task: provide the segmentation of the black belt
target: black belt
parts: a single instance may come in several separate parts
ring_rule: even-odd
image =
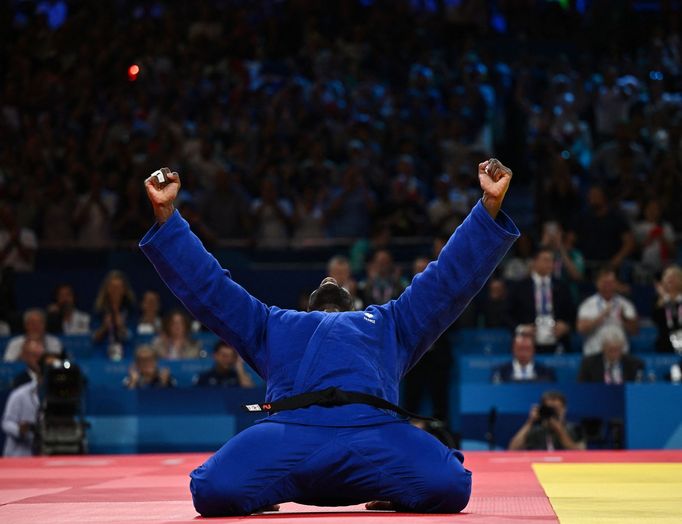
[[[282,411],[299,409],[315,405],[325,407],[332,407],[358,403],[372,406],[381,409],[391,410],[404,417],[433,421],[437,419],[412,413],[382,398],[366,393],[351,391],[345,391],[335,387],[330,387],[322,390],[304,393],[272,402],[259,404],[246,404],[241,406],[248,412],[265,412],[271,414]]]

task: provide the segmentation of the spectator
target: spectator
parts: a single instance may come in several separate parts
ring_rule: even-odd
[[[293,222],[294,226],[293,240],[297,246],[303,246],[317,243],[326,237],[325,227],[324,206],[324,191],[318,190],[314,187],[310,186],[305,186],[302,191],[302,195],[296,198]]]
[[[481,298],[477,301],[475,305],[477,312],[477,326],[483,328],[505,328],[509,326],[507,310],[508,297],[506,284],[504,280],[493,276],[489,281]]]
[[[548,451],[569,450],[582,450],[586,447],[582,431],[578,426],[566,421],[567,404],[565,396],[557,391],[548,391],[543,394],[539,405],[532,405],[528,419],[511,440],[509,446],[509,450],[544,450]]]
[[[123,385],[129,389],[150,389],[176,387],[176,382],[168,368],[159,368],[156,353],[149,345],[141,345],[136,349],[134,363],[130,368],[128,375],[123,381]]]
[[[350,262],[347,257],[340,255],[335,255],[327,262],[327,276],[332,277],[338,282],[338,284],[348,290],[352,297],[355,310],[360,310],[364,307],[362,301],[358,295],[358,285],[351,273]]]
[[[109,346],[108,350],[110,358],[118,359],[122,356],[122,345],[130,339],[131,332],[127,324],[132,323],[133,309],[135,302],[135,297],[132,289],[125,275],[121,271],[113,270],[108,273],[100,287],[95,300],[95,311],[98,316],[99,324],[93,334],[93,342],[98,343],[106,342]]]
[[[400,275],[400,269],[394,265],[392,254],[387,250],[383,249],[376,252],[367,266],[367,278],[359,283],[358,287],[360,295],[365,305],[374,304],[379,305],[384,304],[393,299],[398,298],[407,285]]]
[[[462,221],[463,216],[460,210],[460,206],[451,198],[450,191],[450,180],[448,174],[443,174],[435,181],[435,196],[428,204],[427,211],[431,228],[434,233],[438,235],[450,235]]]
[[[101,173],[93,173],[90,178],[90,185],[88,193],[80,196],[77,202],[73,220],[77,230],[77,239],[80,245],[86,247],[107,247],[111,241],[110,225],[116,211],[118,196],[104,187]]]
[[[158,357],[162,359],[168,359],[172,360],[183,359],[192,359],[199,358],[202,354],[201,343],[190,338],[191,324],[189,317],[180,310],[175,310],[168,313],[163,319],[161,332],[152,342],[151,347],[155,350]]]
[[[24,343],[21,350],[20,360],[26,364],[26,369],[14,377],[12,381],[12,390],[29,382],[36,382],[40,371],[40,364],[41,358],[45,352],[44,346],[41,340],[31,339],[27,339]]]
[[[289,230],[292,225],[293,208],[288,199],[280,197],[276,183],[273,179],[267,178],[261,184],[260,198],[254,200],[251,207],[251,211],[255,227],[256,239],[261,246],[275,247],[288,245]]]
[[[588,264],[608,265],[617,272],[625,259],[633,253],[635,246],[634,236],[626,220],[620,212],[613,209],[609,203],[603,189],[598,186],[594,186],[589,189],[587,199],[589,208],[578,217],[575,230],[577,237],[577,245],[587,260]]]
[[[4,359],[5,362],[12,362],[17,360],[20,356],[24,345],[27,340],[37,340],[44,346],[46,353],[57,355],[61,354],[62,350],[62,345],[58,338],[52,335],[46,333],[46,321],[45,314],[42,309],[34,308],[26,311],[23,315],[25,334],[14,337],[10,339],[5,350]]]
[[[657,274],[673,260],[675,255],[675,232],[670,223],[662,221],[662,211],[660,201],[652,199],[645,204],[642,220],[635,225],[634,233],[641,256],[640,260],[645,271],[650,275]]]
[[[556,222],[547,222],[543,225],[542,244],[549,247],[554,250],[555,263],[553,270],[554,277],[560,280],[566,284],[571,292],[572,304],[577,304],[579,301],[580,291],[579,286],[583,281],[585,273],[585,261],[581,252],[575,247],[576,237],[573,231],[564,231],[562,227]]]
[[[634,305],[626,298],[616,293],[618,282],[614,271],[609,268],[604,268],[598,272],[596,279],[597,292],[583,301],[578,308],[577,331],[584,337],[583,348],[583,355],[588,356],[595,355],[601,351],[601,343],[600,338],[601,330],[608,326],[616,326],[624,330],[627,334],[632,335],[636,334],[638,330],[638,318]],[[624,347],[625,353],[630,349],[626,339]]]
[[[76,335],[90,334],[90,315],[76,308],[75,299],[75,293],[73,287],[69,284],[64,283],[56,287],[55,294],[55,302],[49,305],[47,309],[47,321],[48,331],[55,334]]]
[[[534,254],[531,265],[531,273],[529,277],[517,283],[509,294],[508,311],[508,317],[514,327],[520,324],[535,324],[536,349],[540,353],[557,352],[561,353],[570,349],[570,342],[569,335],[573,318],[573,310],[570,292],[563,282],[552,277],[555,263],[554,252],[550,247],[542,246]]]
[[[325,220],[328,226],[329,233],[332,237],[357,238],[366,236],[369,231],[370,221],[370,214],[375,206],[375,198],[372,192],[367,186],[362,174],[357,167],[351,166],[346,169],[343,175],[341,186],[331,191],[330,200],[325,211]]]
[[[250,236],[252,224],[248,210],[249,202],[244,190],[236,181],[233,174],[221,168],[215,175],[215,188],[207,194],[200,208],[205,222],[211,225],[212,230],[218,238],[225,239],[246,238]]]
[[[140,316],[138,320],[136,331],[137,335],[151,335],[158,334],[161,330],[162,321],[159,313],[161,308],[160,297],[158,292],[152,290],[148,290],[144,292],[140,305]]]
[[[656,286],[658,297],[653,310],[652,318],[657,328],[656,350],[663,353],[674,352],[682,355],[682,267],[674,265],[667,268],[663,273],[660,284]]]
[[[536,352],[535,333],[535,327],[531,324],[517,326],[512,344],[512,361],[504,364],[493,369],[491,379],[493,383],[522,382],[555,382],[556,378],[554,370],[536,361],[534,357]]]
[[[611,325],[603,328],[600,338],[601,352],[597,354],[586,356],[582,360],[578,378],[578,382],[593,382],[618,385],[626,382],[641,381],[644,370],[644,364],[639,358],[623,353],[627,341],[622,329],[617,326]]]
[[[195,380],[195,386],[226,387],[235,387],[250,388],[254,386],[253,381],[249,373],[245,370],[243,360],[237,353],[235,349],[224,341],[218,341],[215,345],[213,349],[214,366],[209,370],[200,374]]]
[[[526,232],[522,232],[520,237],[514,245],[505,259],[502,264],[502,268],[504,279],[510,282],[516,282],[521,281],[529,277],[530,273],[530,268],[533,252],[533,243],[530,237]]]
[[[33,271],[35,255],[38,245],[35,233],[30,229],[24,227],[20,227],[12,210],[6,205],[0,205],[0,224],[2,227],[0,230],[0,268],[11,268],[17,272],[28,272]]]
[[[2,420],[2,428],[5,435],[5,441],[3,455],[7,457],[18,457],[31,456],[33,452],[33,445],[35,433],[35,426],[37,422],[40,402],[38,396],[38,389],[44,369],[52,363],[57,357],[46,353],[41,357],[37,369],[36,380],[25,383],[12,391],[7,400]]]

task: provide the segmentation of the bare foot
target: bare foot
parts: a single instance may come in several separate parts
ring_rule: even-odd
[[[372,501],[365,504],[365,508],[368,510],[387,511],[392,511],[396,509],[392,502],[386,501]]]
[[[262,507],[252,513],[256,513],[271,512],[278,511],[280,510],[280,506],[279,504],[275,504],[275,505],[266,506]]]

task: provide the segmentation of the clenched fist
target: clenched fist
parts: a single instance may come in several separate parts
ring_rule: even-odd
[[[166,182],[161,184],[155,176],[148,177],[145,181],[145,188],[149,199],[152,205],[156,219],[161,224],[168,220],[174,211],[174,202],[181,187],[180,178],[177,172],[165,174],[166,178]]]
[[[512,176],[512,171],[498,160],[493,158],[479,164],[478,169],[479,182],[483,192],[482,203],[491,216],[495,219],[500,209],[502,202],[509,187]]]

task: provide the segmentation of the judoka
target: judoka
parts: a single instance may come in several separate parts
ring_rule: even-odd
[[[331,388],[393,404],[397,404],[400,380],[440,335],[452,323],[482,287],[520,233],[511,220],[500,208],[513,174],[495,158],[478,165],[478,175],[483,194],[466,219],[453,234],[436,261],[431,262],[398,299],[383,305],[372,305],[361,311],[352,311],[348,292],[328,277],[310,297],[308,313],[266,305],[245,291],[203,246],[173,205],[181,184],[178,173],[169,173],[163,182],[152,176],[144,182],[157,221],[139,244],[166,284],[194,316],[221,338],[231,344],[267,384],[265,407]],[[222,448],[191,473],[190,488],[195,508],[202,516],[245,515],[289,501],[322,506],[335,506],[365,503],[367,508],[432,513],[454,513],[462,511],[470,500],[472,473],[463,467],[463,453],[449,448],[393,411],[352,399],[331,407],[322,402],[277,411],[230,439]]]

